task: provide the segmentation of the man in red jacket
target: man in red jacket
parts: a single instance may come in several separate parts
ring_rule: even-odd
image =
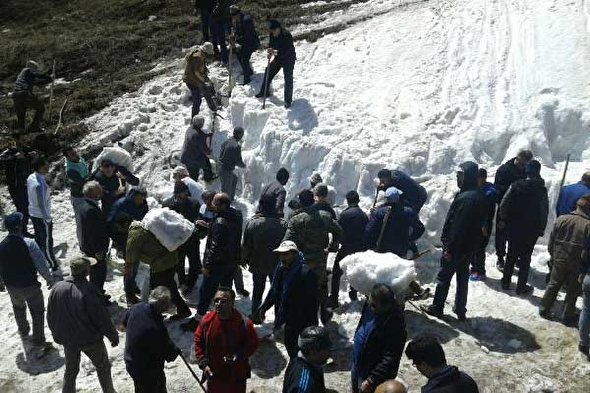
[[[199,365],[207,379],[208,393],[246,393],[246,380],[251,376],[248,358],[253,355],[258,345],[258,339],[251,320],[247,320],[234,308],[235,294],[233,289],[220,287],[217,291],[214,298],[215,310],[207,313],[201,320],[195,332],[195,356]]]

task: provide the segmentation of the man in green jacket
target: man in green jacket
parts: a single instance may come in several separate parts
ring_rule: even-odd
[[[171,299],[177,309],[177,314],[171,317],[174,319],[181,319],[191,316],[190,310],[178,291],[176,282],[174,278],[177,262],[177,251],[170,251],[161,244],[155,236],[138,221],[133,221],[129,228],[126,250],[125,271],[125,290],[128,303],[134,304],[139,300],[135,294],[131,291],[132,283],[135,278],[133,274],[133,266],[141,262],[148,264],[150,267],[150,289],[154,289],[158,286],[163,286],[169,289],[171,293]]]

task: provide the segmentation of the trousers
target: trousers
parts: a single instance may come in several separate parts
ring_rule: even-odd
[[[158,286],[163,286],[169,289],[171,293],[171,297],[172,303],[176,306],[178,314],[190,314],[190,310],[188,306],[180,294],[174,277],[177,269],[173,268],[163,271],[150,274],[150,289],[154,289]]]
[[[221,191],[229,195],[231,201],[233,201],[235,197],[236,189],[238,181],[238,176],[231,170],[221,169],[220,173]]]
[[[580,316],[579,323],[580,345],[585,346],[590,346],[590,274],[586,274],[582,285],[583,299],[583,303],[582,312]]]
[[[456,274],[456,285],[457,285],[455,297],[454,310],[457,315],[465,315],[468,291],[469,271],[468,255],[456,255],[449,261],[441,257],[441,268],[436,279],[437,283],[434,296],[433,303],[434,308],[438,311],[443,311],[448,294],[452,277]]]
[[[266,88],[263,84],[262,88],[261,93],[264,93],[264,88],[270,94],[270,86],[273,79],[278,73],[282,68],[285,82],[284,89],[284,100],[286,104],[291,104],[293,96],[293,75],[295,63],[295,60],[289,61],[282,61],[275,57],[270,63],[268,67],[265,71]]]
[[[581,292],[581,287],[578,281],[578,273],[575,265],[572,267],[567,261],[553,261],[553,267],[550,276],[550,280],[547,286],[540,305],[539,310],[542,314],[550,311],[556,299],[561,287],[565,285],[566,292],[564,312],[562,316],[564,320],[575,317],[576,305],[577,299]]]
[[[35,239],[36,243],[44,254],[49,264],[49,267],[54,271],[58,269],[59,265],[53,251],[54,244],[52,232],[53,226],[52,222],[47,222],[43,218],[31,217],[33,223]]]
[[[36,345],[41,345],[45,343],[44,326],[44,311],[45,311],[43,295],[39,283],[21,288],[6,285],[6,289],[10,297],[19,333],[22,337],[28,335],[30,330],[30,326],[26,314],[27,305],[32,318],[33,330],[33,343]]]
[[[28,109],[33,109],[35,112],[33,120],[30,127],[32,129],[39,129],[44,114],[45,108],[43,101],[39,100],[36,96],[29,92],[15,92],[13,95],[14,108],[17,116],[17,128],[23,130],[25,129],[26,113]]]
[[[230,287],[232,286],[232,282],[235,274],[235,267],[224,267],[212,270],[208,276],[204,276],[199,291],[199,301],[197,309],[197,314],[201,315],[201,316],[206,314],[217,289],[219,286]]]
[[[75,393],[76,389],[75,385],[77,376],[79,372],[80,361],[82,352],[89,358],[96,369],[100,385],[104,393],[115,393],[112,380],[111,371],[111,367],[106,347],[102,340],[95,344],[82,348],[64,346],[65,360],[65,369],[62,393]]]
[[[517,288],[521,288],[527,285],[528,277],[530,266],[531,258],[537,238],[536,236],[527,237],[513,237],[508,239],[508,252],[502,278],[502,284],[508,286],[510,285],[515,265],[518,261],[519,270],[518,275]]]

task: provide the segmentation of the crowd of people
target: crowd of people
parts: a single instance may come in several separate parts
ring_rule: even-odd
[[[93,167],[72,146],[63,150],[80,255],[69,260],[69,274],[54,254],[51,186],[47,182],[49,161],[19,145],[2,152],[0,160],[16,212],[4,216],[4,227],[9,233],[0,244],[0,289],[10,296],[20,337],[31,341],[39,358],[52,349],[44,334],[45,314],[43,293],[37,277],[39,273],[51,289],[47,304],[47,322],[56,343],[64,346],[65,362],[63,392],[74,392],[82,352],[94,363],[103,392],[114,392],[104,336],[116,347],[120,340],[107,309],[113,302],[105,287],[109,262],[115,255],[124,262],[123,284],[128,311],[122,323],[125,329],[124,362],[137,392],[166,392],[165,364],[185,355],[170,338],[164,320],[182,320],[181,329],[194,336],[193,353],[209,392],[244,392],[251,373],[249,359],[260,345],[254,326],[264,323],[267,312],[274,307],[274,332],[281,332],[289,359],[282,390],[287,393],[327,391],[322,368],[329,359],[332,346],[328,327],[340,300],[341,262],[346,256],[369,250],[414,260],[421,255],[417,243],[426,230],[419,215],[429,196],[425,188],[402,170],[381,169],[377,174],[375,202],[367,213],[360,206],[360,195],[353,189],[346,193],[347,208],[337,213],[328,186],[317,172],[310,179],[310,186],[287,201],[288,168],[278,169],[274,181],[264,185],[254,215],[246,221],[235,203],[238,180],[235,167],[246,168],[240,147],[246,130],[239,126],[221,146],[217,174],[211,165],[211,135],[204,131],[205,118],[199,114],[203,97],[214,113],[220,104],[208,75],[207,56],[217,56],[224,65],[230,61],[226,38],[236,48],[246,84],[251,82],[250,56],[260,45],[252,17],[225,1],[198,1],[205,42],[188,55],[184,78],[193,100],[190,126],[186,132],[179,165],[172,170],[172,196],[159,202],[195,228],[186,241],[171,250],[145,223],[148,192],[130,168],[114,159],[103,159]],[[519,268],[515,294],[529,296],[534,288],[528,284],[531,256],[538,238],[545,233],[550,204],[539,163],[527,149],[498,168],[493,184],[487,181],[487,171],[473,162],[462,163],[456,173],[458,189],[441,231],[443,251],[432,304],[421,309],[430,316],[442,317],[452,278],[456,276],[454,311],[459,321],[467,320],[468,281],[486,280],[486,248],[495,231],[496,266],[502,273],[501,289],[510,292],[515,268]],[[355,334],[351,357],[352,392],[375,393],[407,392],[407,387],[396,379],[403,352],[428,380],[422,392],[478,392],[475,380],[447,363],[443,348],[434,336],[417,336],[408,343],[402,302],[387,284],[376,284],[366,298]],[[556,211],[558,218],[550,234],[551,270],[539,313],[542,318],[555,319],[550,310],[562,285],[567,292],[562,320],[566,325],[580,324],[579,351],[590,357],[590,171],[576,184],[561,189]],[[296,55],[292,35],[273,19],[270,25],[269,63],[258,97],[270,96],[270,82],[282,67],[285,78],[284,106],[291,106]],[[18,78],[19,125],[28,106],[34,108],[31,86],[49,82],[30,61]],[[137,278],[140,263],[149,265],[149,300],[142,303]],[[251,310],[246,317],[235,308],[236,294],[251,298]],[[198,303],[194,316],[185,298],[198,290]],[[243,267],[253,274],[252,294],[244,285]],[[581,292],[585,298],[581,316],[576,315],[575,303]],[[348,287],[350,301],[359,301],[358,291]],[[26,314],[27,305],[32,317],[32,338]],[[334,265],[328,270],[328,254],[335,253]],[[42,111],[40,107],[33,126],[38,128]],[[428,295],[413,282],[415,293]],[[200,240],[207,242],[201,257]],[[214,190],[218,178],[221,191]]]

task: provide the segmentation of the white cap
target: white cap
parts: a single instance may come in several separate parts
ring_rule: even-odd
[[[299,251],[296,244],[292,241],[286,240],[281,243],[278,248],[274,249],[273,252],[276,253],[285,253],[293,251],[297,252]]]
[[[201,45],[200,45],[199,49],[203,52],[208,55],[213,55],[214,53],[214,48],[212,43],[210,42],[206,42]]]

